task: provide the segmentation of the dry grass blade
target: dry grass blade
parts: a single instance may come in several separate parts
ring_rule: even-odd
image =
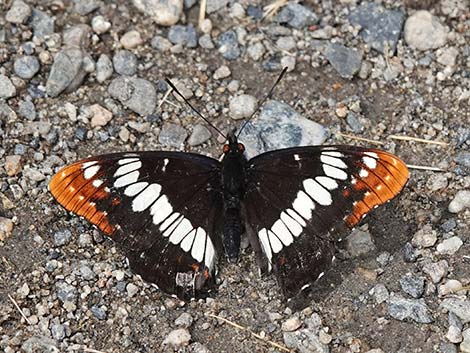
[[[280,9],[285,6],[288,2],[288,0],[276,0],[276,1],[268,5],[263,8],[264,12],[262,20],[263,19],[269,19],[273,17],[277,12]]]
[[[337,132],[336,135],[339,136],[350,139],[355,140],[367,142],[373,144],[380,145],[384,145],[384,143],[380,141],[374,140],[369,139],[352,135],[346,134],[340,133],[342,132]]]
[[[440,168],[434,167],[425,166],[415,165],[411,165],[407,164],[407,167],[410,169],[420,170],[424,170],[440,172],[446,172],[446,170]]]
[[[14,305],[26,322],[30,325],[32,325],[28,318],[25,315],[17,303],[14,299],[10,294],[8,294],[8,298],[11,300]]]
[[[206,6],[207,0],[201,0],[200,4],[198,20],[198,26],[200,30],[201,28],[202,22],[203,22],[205,18]]]
[[[293,352],[293,351],[284,346],[272,341],[265,338],[264,338],[258,334],[241,325],[231,321],[225,318],[218,316],[214,314],[208,314],[208,316],[215,318],[224,322],[240,330],[245,331],[246,331],[256,338],[266,343],[271,345],[276,348],[285,352]]]
[[[444,146],[448,146],[449,144],[445,142],[439,141],[429,140],[407,136],[393,135],[389,135],[388,138],[391,139],[407,141],[413,141],[423,143],[434,144]]]
[[[92,353],[108,353],[106,352],[97,350],[90,348],[84,347],[82,348],[83,352]]]
[[[160,101],[158,105],[156,110],[160,109],[164,102],[169,103],[175,105],[171,102],[167,101],[167,99],[169,95],[173,90],[170,86],[168,89],[161,100]]]

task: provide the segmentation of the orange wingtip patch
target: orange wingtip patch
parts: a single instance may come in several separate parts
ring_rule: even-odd
[[[84,160],[73,164],[62,169],[58,173],[54,175],[49,184],[49,189],[51,193],[55,198],[66,210],[83,217],[96,226],[107,235],[111,235],[115,232],[115,227],[109,223],[106,212],[96,209],[96,201],[104,199],[108,197],[109,193],[103,183],[99,178],[102,174],[99,165],[88,160]]]
[[[363,198],[355,203],[353,209],[352,214],[346,218],[346,223],[351,227],[355,226],[370,210],[394,198],[402,189],[408,180],[409,172],[404,162],[397,157],[387,152],[375,150],[371,150],[371,152],[364,155],[365,158],[358,165],[360,168],[360,172],[354,176],[355,180],[354,187],[355,190],[363,192]]]

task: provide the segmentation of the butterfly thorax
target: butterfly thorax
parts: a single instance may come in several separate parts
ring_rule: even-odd
[[[224,248],[229,261],[234,262],[237,260],[239,252],[241,235],[244,231],[243,222],[241,215],[241,204],[245,194],[246,188],[246,176],[245,171],[247,160],[244,154],[244,146],[238,142],[234,134],[229,134],[229,143],[224,146],[224,157],[222,161],[222,181],[224,201],[223,239]]]

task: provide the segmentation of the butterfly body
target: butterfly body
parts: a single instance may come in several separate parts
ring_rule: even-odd
[[[396,196],[406,183],[409,174],[406,166],[398,157],[383,151],[352,146],[315,146],[297,147],[268,152],[248,160],[244,156],[244,147],[231,132],[221,161],[200,155],[189,153],[156,151],[152,152],[117,153],[93,157],[77,162],[62,169],[52,179],[49,186],[52,194],[66,209],[85,218],[114,240],[128,258],[131,269],[164,291],[185,300],[206,295],[215,287],[216,262],[225,256],[231,261],[236,261],[239,255],[241,235],[246,232],[261,268],[274,271],[286,297],[291,297],[322,276],[334,258],[335,244],[371,210]]]

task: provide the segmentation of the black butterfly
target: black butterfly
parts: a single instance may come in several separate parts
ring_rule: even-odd
[[[335,242],[373,208],[393,198],[404,187],[409,175],[406,165],[397,157],[384,151],[350,146],[314,146],[290,148],[264,153],[249,160],[244,157],[244,145],[239,143],[236,134],[232,131],[223,150],[224,155],[221,161],[198,154],[160,151],[107,154],[82,160],[60,170],[49,183],[50,190],[59,203],[68,210],[87,219],[116,242],[128,258],[130,267],[144,279],[155,284],[163,291],[185,300],[206,295],[214,287],[217,261],[225,253],[229,261],[237,261],[241,235],[246,231],[262,271],[274,270],[286,297],[293,297],[305,286],[316,281],[330,265],[334,256]]]

